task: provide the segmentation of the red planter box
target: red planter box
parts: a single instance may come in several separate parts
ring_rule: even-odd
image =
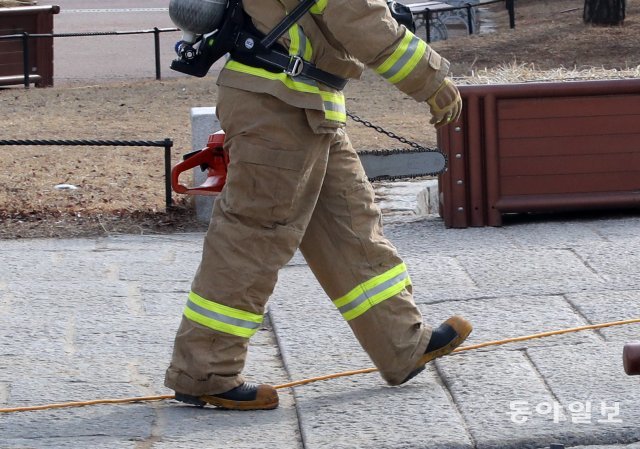
[[[438,134],[438,146],[449,155],[449,170],[439,178],[441,203],[440,213],[447,227],[462,228],[470,226],[501,226],[504,213],[548,212],[585,209],[640,207],[640,80],[629,80],[460,86],[464,107],[462,118],[453,125],[441,129]]]

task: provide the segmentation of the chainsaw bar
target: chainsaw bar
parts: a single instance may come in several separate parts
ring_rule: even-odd
[[[447,159],[446,155],[436,150],[425,148],[409,149],[373,150],[361,151],[357,153],[361,161],[369,181],[408,179],[431,176],[435,176],[444,172],[447,168]]]
[[[370,181],[406,179],[439,175],[447,170],[447,156],[436,148],[428,148],[407,139],[368,121],[347,110],[347,116],[356,122],[409,146],[413,149],[367,150],[358,152],[361,162]]]

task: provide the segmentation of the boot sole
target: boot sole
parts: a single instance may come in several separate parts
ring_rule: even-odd
[[[279,399],[277,395],[269,397],[259,401],[236,401],[224,399],[213,396],[204,395],[199,398],[200,399],[208,404],[215,406],[222,409],[231,410],[240,410],[244,411],[253,410],[271,410],[277,408],[279,404]]]
[[[423,366],[427,363],[435,359],[449,354],[467,339],[473,329],[470,323],[460,318],[456,323],[450,324],[451,326],[456,332],[459,335],[446,345],[436,350],[423,355],[417,362],[417,367]]]

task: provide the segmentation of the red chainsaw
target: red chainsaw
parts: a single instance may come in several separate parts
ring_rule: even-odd
[[[178,193],[182,194],[205,195],[216,195],[220,193],[226,181],[227,169],[229,161],[228,153],[223,148],[225,136],[223,130],[209,136],[207,145],[204,149],[195,151],[187,154],[183,156],[183,161],[173,167],[171,175],[171,181],[173,190]],[[198,166],[204,171],[207,171],[207,178],[200,186],[188,187],[179,182],[180,173]]]

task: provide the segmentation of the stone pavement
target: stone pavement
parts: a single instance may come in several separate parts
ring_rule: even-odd
[[[624,343],[640,339],[640,325],[629,325],[462,353],[439,360],[408,385],[388,388],[374,373],[281,390],[282,407],[268,412],[233,412],[184,406],[172,401],[90,407],[0,415],[0,448],[123,448],[140,449],[189,448],[452,448],[544,448],[555,442],[574,448],[640,449],[640,378],[624,375],[621,354]],[[0,241],[0,408],[102,398],[171,394],[162,385],[175,331],[200,254],[202,234],[140,236],[118,235],[103,239]],[[429,323],[436,324],[455,312],[468,317],[475,325],[469,344],[589,324],[640,317],[640,215],[608,216],[512,222],[501,228],[445,229],[440,218],[387,221],[386,231],[408,263],[417,302]],[[275,383],[371,366],[340,316],[322,292],[299,254],[281,273],[265,325],[254,337],[246,371],[250,379]]]

